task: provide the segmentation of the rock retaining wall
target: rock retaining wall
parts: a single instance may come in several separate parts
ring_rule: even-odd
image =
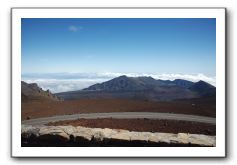
[[[35,127],[23,125],[21,132],[21,139],[23,147],[38,146],[59,146],[64,147],[93,146],[119,146],[123,147],[128,146],[179,146],[183,147],[186,146],[215,146],[216,140],[216,136],[211,136],[195,134],[178,133],[178,134],[167,133],[163,133],[155,132],[157,133],[145,132],[135,132],[126,130],[116,129],[112,129],[104,128],[106,129],[96,128],[89,128],[78,126],[79,127],[67,126],[41,126]]]

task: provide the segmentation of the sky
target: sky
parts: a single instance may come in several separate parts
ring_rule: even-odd
[[[196,76],[196,79],[203,77],[212,78],[211,82],[215,83],[215,79],[216,34],[216,20],[211,18],[196,18],[192,19],[186,18],[167,18],[169,19],[161,18],[78,18],[74,19],[68,18],[23,18],[21,27],[22,61],[22,78],[31,81],[50,79],[57,80],[78,80],[83,79],[81,75],[88,74],[85,78],[91,81],[92,78],[98,78],[102,81],[101,75],[132,75],[164,75],[169,79],[170,76],[177,77],[177,75],[186,76]],[[57,78],[60,73],[62,78]],[[106,76],[102,78],[110,78]]]

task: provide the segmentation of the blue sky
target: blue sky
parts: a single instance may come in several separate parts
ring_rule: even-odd
[[[140,18],[102,19],[58,19],[48,18],[46,19],[26,18],[22,20],[22,74],[31,73],[65,73],[69,72],[94,73],[110,72],[121,73],[154,73],[161,74],[165,73],[170,74],[196,74],[200,73],[206,75],[215,76],[216,36],[216,19],[176,19],[144,19]]]

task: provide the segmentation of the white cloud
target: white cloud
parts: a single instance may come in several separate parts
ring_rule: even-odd
[[[72,25],[68,27],[68,30],[72,32],[76,32],[80,30],[82,30],[83,27],[79,26],[76,26]]]
[[[209,77],[203,74],[170,74],[148,74],[144,73],[140,74],[136,73],[118,73],[106,72],[104,73],[55,73],[49,74],[51,73],[45,74],[23,74],[22,76],[22,80],[27,82],[28,83],[36,83],[45,90],[48,89],[54,93],[69,91],[79,90],[85,88],[86,88],[94,84],[103,82],[119,76],[124,75],[131,77],[146,76],[150,76],[156,79],[168,80],[183,79],[195,82],[202,80],[211,84],[215,86],[216,84],[216,78],[214,77]]]

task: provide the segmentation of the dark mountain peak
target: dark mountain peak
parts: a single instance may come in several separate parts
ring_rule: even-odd
[[[113,79],[127,79],[129,77],[125,75],[122,75]]]
[[[215,87],[208,83],[204,81],[201,80],[199,81],[195,83],[194,83],[193,87],[196,87],[204,89],[212,88],[216,88]]]
[[[197,84],[208,84],[208,83],[202,80],[200,80],[195,83]]]
[[[118,77],[117,77],[109,81],[130,81],[131,79],[132,78],[125,75],[123,75]]]
[[[156,84],[156,80],[151,77],[128,77],[124,75],[123,75],[102,83],[99,83],[82,90],[91,91],[133,91],[144,90],[150,88]]]
[[[204,81],[201,80],[193,84],[189,89],[198,93],[202,96],[215,96],[216,94],[216,88],[210,84]]]

